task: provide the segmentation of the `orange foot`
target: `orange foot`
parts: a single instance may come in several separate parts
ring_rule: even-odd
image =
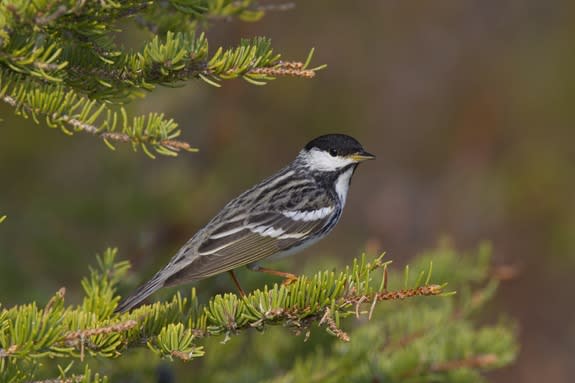
[[[296,282],[298,279],[299,278],[295,275],[291,274],[288,276],[286,276],[282,283],[285,286],[287,286],[291,284]]]

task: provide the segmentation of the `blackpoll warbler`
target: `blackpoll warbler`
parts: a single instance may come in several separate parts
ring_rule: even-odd
[[[341,134],[329,134],[317,138],[308,143],[292,163],[231,201],[202,229],[195,234],[159,272],[132,295],[120,303],[116,311],[123,312],[133,308],[158,289],[195,281],[229,271],[242,296],[244,294],[233,272],[235,268],[246,265],[250,269],[284,277],[286,284],[298,278],[293,274],[267,269],[259,266],[258,262],[266,258],[275,258],[293,254],[320,240],[332,230],[340,218],[346,199],[352,175],[360,162],[376,157],[366,152],[358,141],[349,136]]]

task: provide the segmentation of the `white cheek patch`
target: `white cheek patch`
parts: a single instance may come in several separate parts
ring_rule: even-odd
[[[334,171],[341,168],[356,162],[350,158],[335,156],[335,157],[324,151],[314,148],[308,152],[303,154],[304,160],[309,167],[314,170],[323,171]]]
[[[333,211],[333,207],[325,207],[320,209],[311,211],[283,211],[282,214],[286,217],[293,219],[295,221],[302,221],[306,222],[320,220],[326,217]]]

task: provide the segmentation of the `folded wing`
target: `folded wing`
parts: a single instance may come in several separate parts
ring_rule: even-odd
[[[174,280],[184,277],[181,273],[185,273],[186,279],[200,279],[215,275],[245,265],[255,262],[300,245],[307,240],[321,234],[330,225],[336,214],[333,207],[322,207],[314,210],[298,211],[261,212],[247,215],[241,219],[225,222],[213,230],[199,248],[196,259],[178,274],[173,276]]]

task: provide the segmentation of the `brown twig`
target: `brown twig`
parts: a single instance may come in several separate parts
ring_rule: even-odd
[[[262,74],[267,76],[284,77],[289,77],[312,78],[316,75],[315,71],[310,69],[304,69],[300,68],[298,69],[286,67],[282,67],[281,65],[277,66],[265,68],[256,68],[252,69],[247,73],[258,74]],[[288,64],[294,64],[293,62]],[[304,64],[298,63],[299,64],[303,65]]]
[[[127,321],[108,326],[101,327],[68,332],[63,339],[66,342],[74,342],[79,340],[88,338],[92,336],[106,334],[123,332],[128,330],[136,326],[137,322],[134,320],[127,320]]]
[[[370,303],[374,300],[378,301],[397,300],[404,300],[402,299],[418,296],[422,296],[437,295],[442,293],[442,289],[440,285],[425,285],[417,288],[397,290],[398,291],[382,291],[370,296],[362,295],[364,296],[353,296],[345,298],[348,303],[353,304],[357,303],[359,301]]]
[[[39,16],[36,17],[35,21],[37,25],[42,26],[49,24],[67,13],[68,11],[67,7],[63,5],[60,5],[52,14]]]
[[[69,332],[65,335],[63,340],[67,344],[77,346],[79,343],[80,349],[80,360],[83,361],[84,359],[84,355],[86,339],[90,338],[91,336],[108,334],[113,333],[118,333],[126,331],[136,326],[137,322],[134,320],[128,320],[128,321],[108,326],[101,327],[97,328],[87,329]]]
[[[46,305],[43,311],[47,314],[50,310],[51,311],[53,305],[58,301],[64,299],[65,293],[66,295],[66,291],[65,287],[61,287],[56,293],[49,301]]]
[[[441,362],[436,363],[431,365],[429,370],[432,372],[444,372],[464,368],[483,368],[488,367],[496,363],[499,360],[495,354],[482,354],[463,359],[453,360]]]
[[[338,327],[333,318],[329,307],[327,307],[324,314],[319,323],[320,327],[324,323],[326,323],[331,332],[339,339],[345,342],[349,342],[350,338],[348,334]]]
[[[292,61],[280,61],[276,66],[280,68],[287,69],[299,70],[303,69],[304,65],[302,62]]]

